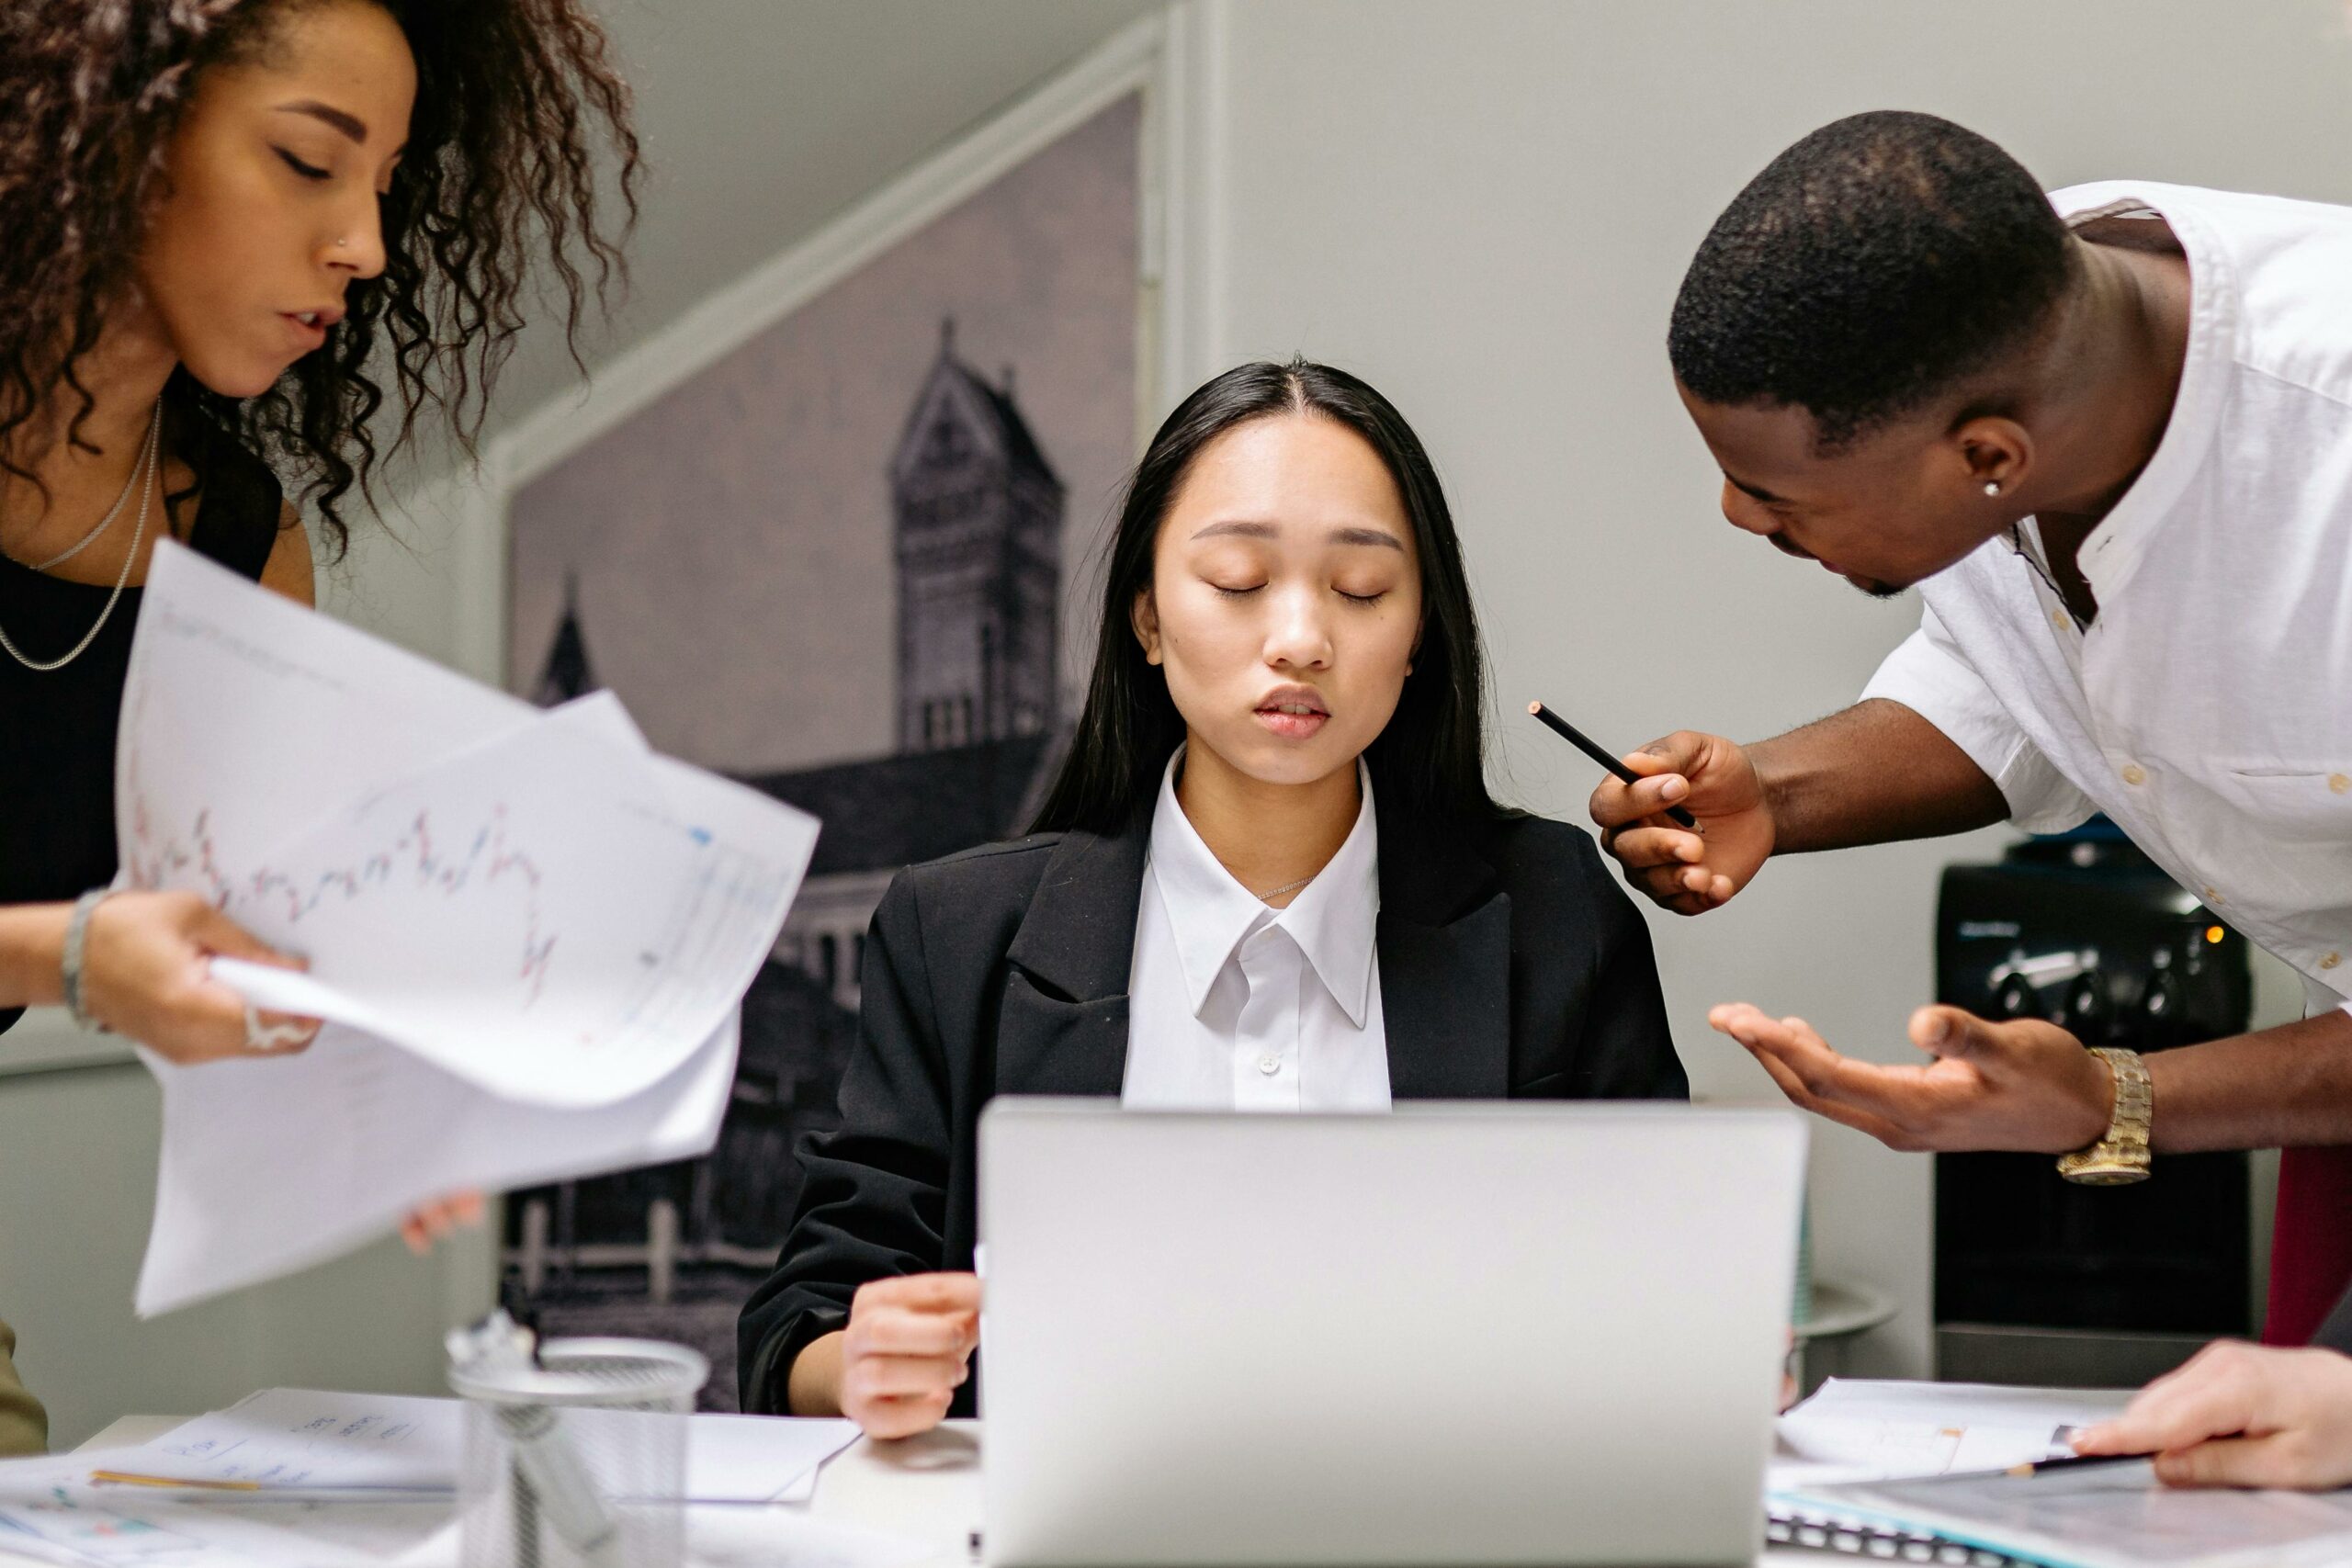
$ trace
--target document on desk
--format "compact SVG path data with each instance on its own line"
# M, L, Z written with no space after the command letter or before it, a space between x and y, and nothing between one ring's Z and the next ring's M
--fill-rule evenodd
M155 1224L136 1303L148 1315L327 1258L382 1231L411 1207L456 1190L521 1185L695 1156L711 1146L732 1077L737 1003L770 952L815 844L816 822L764 795L654 753L609 694L545 713L295 605L174 545L159 547L141 610L118 747L117 834L129 886L196 890L267 942L309 958L307 974L219 960L213 973L258 1006L331 1021L309 1053L180 1069L149 1056L164 1091L165 1132Z
M280 1388L258 1392L229 1408L192 1419L141 1445L0 1463L0 1549L78 1566L138 1564L144 1568L225 1568L229 1565L396 1563L411 1568L454 1568L459 1560L455 1517L464 1407L455 1399ZM795 1568L894 1568L930 1554L922 1543L812 1520L795 1510L760 1506L803 1495L818 1466L857 1438L849 1421L695 1415L690 1418L686 1481L691 1562L723 1568L759 1563ZM99 1472L257 1488L254 1491L176 1491L94 1479ZM626 1412L589 1412L603 1421L626 1422L666 1418Z
M1929 1534L1970 1547L2064 1568L2247 1568L2352 1561L2352 1495L2174 1491L2159 1487L2145 1463L2055 1469L2023 1477L2002 1473L2008 1466L2070 1454L2073 1430L2119 1414L2132 1392L1834 1380L1780 1420L1768 1485L1775 1507L1820 1521L1852 1521L1880 1530Z
M1808 1485L1992 1470L2068 1454L2071 1430L2120 1414L2132 1391L2069 1390L1911 1382L1831 1379L1819 1392L1779 1418L1768 1487L1777 1493Z
M130 1483L98 1481L100 1475L136 1476L143 1481L255 1487L274 1495L393 1490L449 1495L458 1486L464 1405L455 1399L277 1387L257 1392L222 1410L193 1418L139 1446L0 1464L0 1500L46 1496L60 1484L120 1498ZM744 1505L790 1499L825 1461L857 1439L857 1427L848 1420L696 1414L689 1416L684 1497L695 1503ZM601 1424L625 1425L667 1417L628 1412L586 1412Z
M1889 1528L1927 1531L1978 1548L2062 1568L2297 1568L2352 1562L2352 1498L2341 1494L2171 1489L2157 1483L2149 1464L2143 1462L2051 1470L2034 1475L1966 1474L1807 1488L1803 1496L1816 1506Z

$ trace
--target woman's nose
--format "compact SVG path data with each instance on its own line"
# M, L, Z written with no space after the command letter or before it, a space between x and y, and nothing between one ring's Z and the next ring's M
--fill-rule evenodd
M374 278L384 271L387 261L383 237L379 197L370 189L362 199L354 203L328 240L324 254L327 265L360 280Z
M1326 608L1322 604L1323 593L1312 590L1280 593L1273 599L1274 621L1268 633L1265 654L1268 663L1306 667L1328 665L1331 645Z

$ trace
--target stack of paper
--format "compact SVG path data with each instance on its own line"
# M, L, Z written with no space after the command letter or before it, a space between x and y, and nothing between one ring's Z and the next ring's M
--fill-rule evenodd
M0 1547L74 1564L135 1562L203 1568L227 1563L455 1561L451 1531L462 1446L462 1404L453 1400L274 1388L185 1424L142 1445L0 1464ZM849 1421L695 1415L687 1419L686 1503L699 1505L689 1517L700 1560L733 1560L742 1541L760 1542L770 1558L805 1565L889 1564L921 1553L894 1540L818 1527L803 1517L745 1506L806 1501L820 1465L858 1436ZM664 1418L617 1412L585 1412L602 1420L628 1422Z
M218 960L213 972L261 1007L330 1020L308 1053L179 1068L149 1055L164 1089L164 1129L155 1220L136 1304L153 1314L321 1260L378 1234L415 1205L462 1188L497 1189L695 1156L710 1148L731 1087L738 1002L771 950L815 844L815 820L755 792L650 752L616 698L604 694L545 713L295 605L168 542L154 556L134 644L118 753L118 839L129 886L197 890L265 941L310 959L308 975Z
M2070 1456L2073 1431L2120 1413L2131 1392L1835 1381L1782 1418L1769 1487L1774 1513L1812 1526L1830 1540L1844 1535L1875 1552L1956 1551L1961 1556L2081 1568L2274 1568L2352 1562L2352 1498L2344 1494L2177 1490L2159 1485L2146 1461L2062 1466L2038 1472L2010 1473L2010 1467Z
M1768 1485L1775 1493L1806 1485L1994 1470L2069 1454L2072 1431L2118 1415L2130 1397L2129 1391L2065 1390L1995 1385L1830 1379L1815 1394L1781 1417Z

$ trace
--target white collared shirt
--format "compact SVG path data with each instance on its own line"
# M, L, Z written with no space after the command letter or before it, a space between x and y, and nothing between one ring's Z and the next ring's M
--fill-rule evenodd
M1129 1108L1267 1111L1387 1111L1391 1101L1375 942L1378 907L1377 833L1369 773L1358 762L1362 803L1355 825L1336 854L1285 908L1273 909L1239 884L1213 855L1177 802L1174 784L1182 750L1162 776L1141 891L1130 986L1129 1037L1121 1102Z
M2185 249L2193 286L2189 342L2174 411L2152 461L2084 544L2078 564L2098 601L2095 622L2079 628L2040 568L2040 533L2030 521L1925 582L1922 627L1887 659L1863 694L1903 702L1952 739L2000 786L2018 827L2056 831L2102 810L2173 877L2227 922L2301 972L2314 1012L2352 997L2352 209L2177 186L2110 183L2061 190L2051 198L2067 220L2160 213Z

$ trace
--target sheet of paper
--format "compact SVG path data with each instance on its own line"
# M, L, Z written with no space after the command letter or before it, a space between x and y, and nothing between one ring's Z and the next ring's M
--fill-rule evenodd
M462 1439L462 1405L454 1399L276 1387L257 1392L226 1409L193 1418L133 1450L120 1451L102 1468L187 1480L253 1483L268 1487L406 1487L446 1490L456 1486Z
M98 1470L192 1482L242 1482L278 1489L405 1488L449 1492L458 1485L463 1438L463 1405L456 1399L274 1387L255 1393L222 1410L193 1418L140 1446L0 1463L0 1500L30 1501L51 1496L60 1486L122 1503L144 1495L91 1482ZM859 1430L848 1420L698 1414L686 1417L685 1496L698 1503L767 1504L810 1483L822 1463L857 1439ZM596 1422L622 1424L665 1418L620 1412L587 1412Z
M254 1568L282 1563L308 1568L358 1568L403 1558L450 1534L455 1502L448 1494L435 1494L430 1500L392 1503L252 1503L226 1497L200 1503L153 1496L98 1495L62 1487L45 1498L0 1501L0 1549L82 1568Z
M699 1414L691 1418L687 1495L704 1503L793 1501L796 1494L811 1494L819 1467L858 1438L858 1427L849 1420Z
M266 941L310 958L308 985L252 965L222 965L217 973L266 1006L297 999L511 1099L561 1104L610 1104L666 1077L730 1011L771 949L816 839L814 820L740 785L650 755L568 715L546 716L439 671L427 678L387 662L373 637L320 616L283 617L266 592L186 553L161 555L144 600L121 730L117 834L134 886L193 888ZM339 711L352 707L413 719L397 761L379 740L365 775L345 756L312 757L340 734ZM255 712L279 718L278 741L266 764L220 732ZM315 775L296 807L268 801L288 775Z
M1928 1529L2048 1562L2094 1568L2273 1568L2352 1562L2352 1498L2341 1494L2178 1490L2162 1487L2145 1463L2047 1472L2029 1478L1974 1475L1872 1483L1809 1494L1871 1517Z
M2098 1422L2120 1411L2132 1391L2072 1390L1832 1379L1812 1397L1780 1418L1768 1488L1778 1493L1825 1483L1995 1470L2072 1452L2067 1440L2073 1428Z
M179 1072L150 1057L164 1089L164 1153L139 1311L151 1314L319 1261L377 1235L415 1205L465 1188L499 1188L692 1156L710 1147L729 1089L735 1007L772 945L815 840L814 820L745 788L652 753L616 697L602 693L544 713L291 604L175 546L160 548L142 604L118 755L118 835L130 884L198 889L266 940L311 958L309 975L221 960L213 972L262 1006L335 1020L307 1054Z
M458 1190L512 1190L628 1166L697 1157L713 1147L732 1089L739 1021L731 1013L702 1048L662 1081L622 1103L587 1109L556 1109L507 1102L408 1052L331 1023L308 1050L295 1055L177 1066L150 1055L146 1062L162 1085L164 1111L154 1220L134 1300L141 1315L152 1315L334 1258L381 1233L419 1204Z

